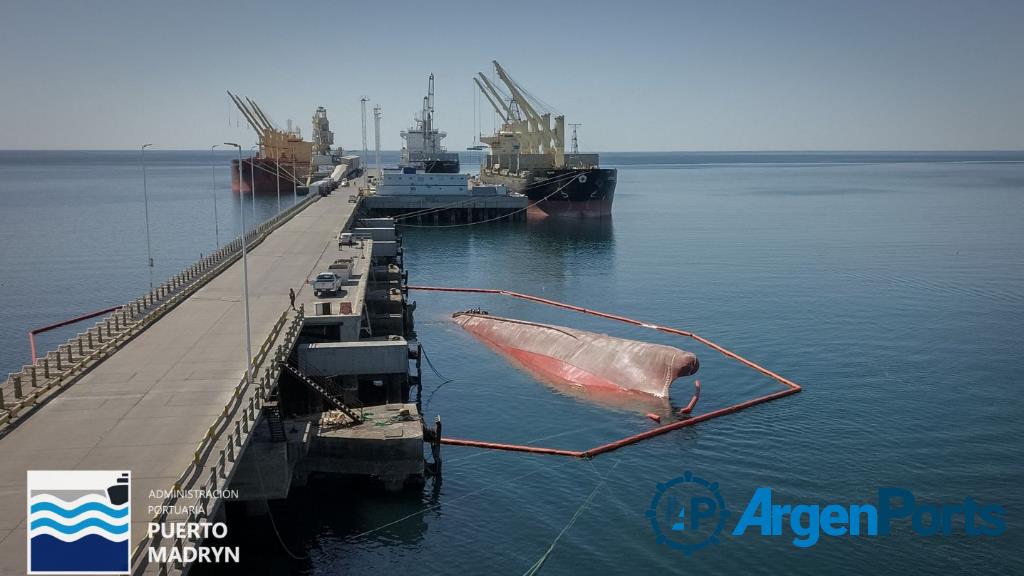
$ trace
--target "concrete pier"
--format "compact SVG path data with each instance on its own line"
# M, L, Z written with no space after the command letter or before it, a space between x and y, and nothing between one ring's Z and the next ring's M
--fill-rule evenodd
M306 460L312 451L328 470L373 474L392 486L423 473L422 432L415 406L399 424L401 449L392 450L395 436L385 432L379 442L388 456L375 468L372 448L360 447L360 464L345 465L345 451L331 443L349 438L366 440L374 419L329 432L320 431L320 412L350 403L376 415L394 411L389 407L377 409L360 400L362 390L373 391L378 382L394 402L402 402L415 378L409 374L411 307L403 300L400 239L373 241L375 233L350 245L339 245L338 233L349 226L358 206L345 193L310 198L280 221L261 225L249 240L258 242L247 257L253 380L247 378L241 262L227 249L183 271L148 295L115 311L87 334L6 380L0 393L0 484L0 573L22 573L26 566L26 470L131 470L133 573L188 571L188 565L155 566L144 561L146 548L198 545L181 539L156 541L146 537L149 522L196 521L195 512L154 513L152 506L194 506L208 517L218 517L222 503L218 499L154 497L160 490L237 489L241 500L285 498L298 468L303 475L318 468ZM350 279L337 294L316 296L306 280L338 261L349 261ZM367 292L400 295L392 304L368 302ZM290 371L305 368L317 373L298 379ZM296 291L295 310L289 304L289 288ZM359 369L333 358L332 349ZM305 405L294 400L306 393Z

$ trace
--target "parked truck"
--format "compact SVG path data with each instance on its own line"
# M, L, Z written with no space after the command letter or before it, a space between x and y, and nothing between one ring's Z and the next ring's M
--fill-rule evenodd
M317 275L313 283L314 294L318 297L324 294L334 293L340 290L344 281L342 278L333 272L325 272Z

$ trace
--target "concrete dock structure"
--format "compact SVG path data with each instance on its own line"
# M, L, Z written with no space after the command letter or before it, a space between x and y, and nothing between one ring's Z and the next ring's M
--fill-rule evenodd
M457 195L406 195L390 196L370 195L365 197L361 203L360 214L370 217L395 217L401 219L402 224L426 226L491 222L524 222L527 218L528 197L521 195L479 196Z
M238 490L240 499L284 498L298 462L309 453L321 425L319 412L288 414L303 402L296 390L306 390L321 412L336 409L332 403L359 403L359 388L366 380L390 379L384 387L399 405L415 378L409 376L409 360L416 355L401 333L411 329L411 307L404 302L398 240L374 242L371 236L339 247L338 232L350 225L358 205L344 194L308 198L278 218L258 226L248 237L255 244L247 258L253 380L246 378L245 322L239 240L234 242L101 321L57 350L6 379L0 392L0 573L20 573L26 569L26 470L132 470L132 573L188 570L188 565L153 565L146 562L146 548L198 545L193 540L148 538L147 524L216 518L223 502L201 496L161 496L168 490ZM325 297L315 296L307 280L338 260L349 260L352 275L341 292ZM414 445L421 449L422 430L405 419L402 474L387 477L391 486L416 473L411 456ZM364 362L355 369L333 370L341 364L323 349L342 348L345 341L352 342L347 354ZM252 461L277 464L259 470L255 484L246 472ZM368 303L368 293L384 292L381 303ZM305 374L301 366L318 372L303 379L291 373ZM289 288L296 291L295 308L289 304Z

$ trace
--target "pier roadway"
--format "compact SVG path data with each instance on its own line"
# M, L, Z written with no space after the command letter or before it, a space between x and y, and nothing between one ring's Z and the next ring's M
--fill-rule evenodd
M197 447L229 401L245 370L244 313L242 299L242 263L240 259L27 418L0 439L0 575L26 572L26 470L131 470L132 551L146 535L147 522L155 515L148 507L160 505L163 498L150 498L150 490L167 490L191 464ZM341 191L317 200L268 235L248 256L249 295L254 355L289 305L288 288L294 288L302 298L311 287L304 284L327 248L337 248L336 233L348 222L356 205Z

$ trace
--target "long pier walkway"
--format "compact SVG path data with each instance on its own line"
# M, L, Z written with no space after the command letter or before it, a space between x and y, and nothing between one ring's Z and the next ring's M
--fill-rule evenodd
M201 451L196 448L216 440L210 436L238 430L239 422L225 420L233 401L243 410L242 428L256 419L251 390L244 390L245 356L241 260L235 260L151 324L114 347L106 358L60 383L63 390L27 408L0 431L0 574L22 574L26 568L26 471L76 469L101 470L132 470L132 550L138 555L154 514L149 507L161 504L161 499L150 498L151 491L196 485L197 480L218 474L217 445ZM311 287L304 284L329 246L337 247L336 235L357 208L344 193L306 200L290 219L271 229L247 256L253 353L269 351L271 343L302 322L289 307L288 288L294 288L302 301ZM22 399L32 388L24 375L17 382ZM237 435L226 442L232 453L245 445ZM5 390L8 410L14 398L9 388ZM32 384L36 385L37 370L32 372ZM130 316L120 315L120 327ZM196 473L182 477L191 468Z

